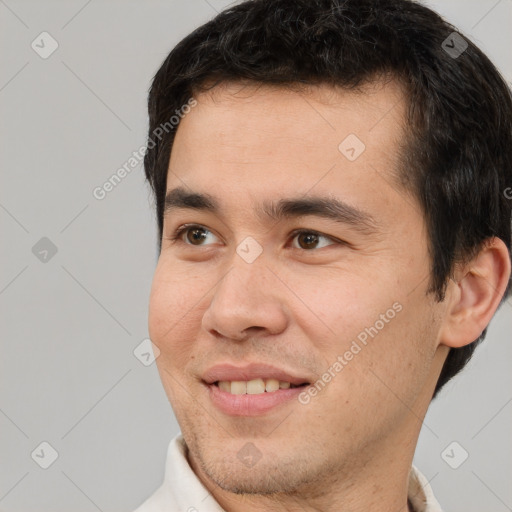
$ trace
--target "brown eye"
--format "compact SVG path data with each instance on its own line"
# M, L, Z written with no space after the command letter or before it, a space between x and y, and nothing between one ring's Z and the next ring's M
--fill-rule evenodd
M297 238L299 246L304 249L308 249L315 248L318 243L318 235L311 233L300 233Z
M187 228L185 231L187 240L193 245L201 245L201 242L207 237L206 232L208 231L203 228L199 227L195 227L191 228Z
M298 247L294 247L301 249L308 250L320 248L337 243L329 237L313 231L300 230L293 233L293 238L297 240ZM329 243L319 246L321 238L322 239L333 242L329 244Z
M192 225L183 225L176 230L168 239L172 242L180 242L186 245L201 246L206 244L201 243L207 239L209 235L214 236L212 232L202 226L198 225L190 224Z
M343 244L343 242L338 240L314 231L306 230L295 230L291 235L293 240L297 239L298 245L293 248L305 250L309 252L314 252L311 250L322 248L330 245ZM208 229L200 225L183 225L176 230L173 235L168 238L173 242L179 241L187 245L197 246L210 245L203 243L210 236L216 236ZM322 242L322 239L328 242Z

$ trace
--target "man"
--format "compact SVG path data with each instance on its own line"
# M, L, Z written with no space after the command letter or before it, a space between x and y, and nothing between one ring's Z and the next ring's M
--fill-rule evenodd
M253 0L231 7L189 35L171 52L155 76L149 96L150 125L145 170L156 199L160 254L150 295L149 334L159 351L158 370L182 432L170 442L164 484L136 511L315 511L432 512L441 510L427 481L411 463L423 419L432 398L466 363L510 288L512 149L512 103L508 87L483 53L428 8L408 0Z

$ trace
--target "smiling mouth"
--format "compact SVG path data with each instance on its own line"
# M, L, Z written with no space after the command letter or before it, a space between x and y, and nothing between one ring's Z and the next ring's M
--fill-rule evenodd
M220 390L233 395L243 395L245 394L254 395L266 393L273 393L281 390L305 387L310 383L305 382L297 385L292 383L271 378L265 379L258 378L248 381L217 381L211 384L219 388Z

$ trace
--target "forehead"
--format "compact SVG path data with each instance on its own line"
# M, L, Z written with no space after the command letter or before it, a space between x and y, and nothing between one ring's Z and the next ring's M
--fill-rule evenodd
M262 123L267 116L271 125L305 115L305 121L311 123L321 121L333 131L346 129L346 123L355 123L363 129L371 129L386 116L392 124L403 125L406 104L408 92L402 81L389 77L363 83L359 86L349 89L328 84L294 84L276 85L250 82L225 81L205 91L200 91L194 96L200 106L199 110L205 113L207 109L214 109L217 115L238 112L252 112L255 116L253 120Z
M356 91L348 91L326 85L312 86L299 90L276 86L230 83L223 83L208 91L195 95L197 105L180 121L172 149L167 180L167 191L180 185L204 192L216 190L220 195L275 198L286 195L333 192L351 202L378 200L381 206L387 195L382 189L382 179L392 181L399 166L399 145L404 135L406 103L403 88L395 81L370 83Z
M372 153L383 150L382 157L391 164L396 163L396 148L404 134L406 101L403 87L395 79L384 82L371 82L357 90L346 90L326 85L310 86L290 89L286 87L225 82L195 96L197 104L180 122L174 142L173 153L179 153L183 145L187 149L197 149L186 157L199 160L208 153L213 153L217 161L225 159L255 165L269 155L287 162L299 160L307 164L324 161L320 154L327 152L325 156L334 159L351 154L343 154L340 144L351 135L353 141L360 141L355 151L368 150Z

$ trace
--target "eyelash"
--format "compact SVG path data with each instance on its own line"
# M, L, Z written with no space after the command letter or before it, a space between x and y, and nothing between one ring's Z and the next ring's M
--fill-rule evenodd
M193 224L184 224L176 229L171 236L166 239L172 242L176 242L183 234L189 230L198 228L212 234L210 230L201 225ZM293 231L290 235L293 238L301 234L310 234L322 237L333 242L342 245L346 243L341 240L337 239L313 230L302 229L298 229ZM188 245L192 247L201 247L201 245L195 246L193 244L189 244L185 243L185 245ZM309 252L313 251L299 248L293 248Z

